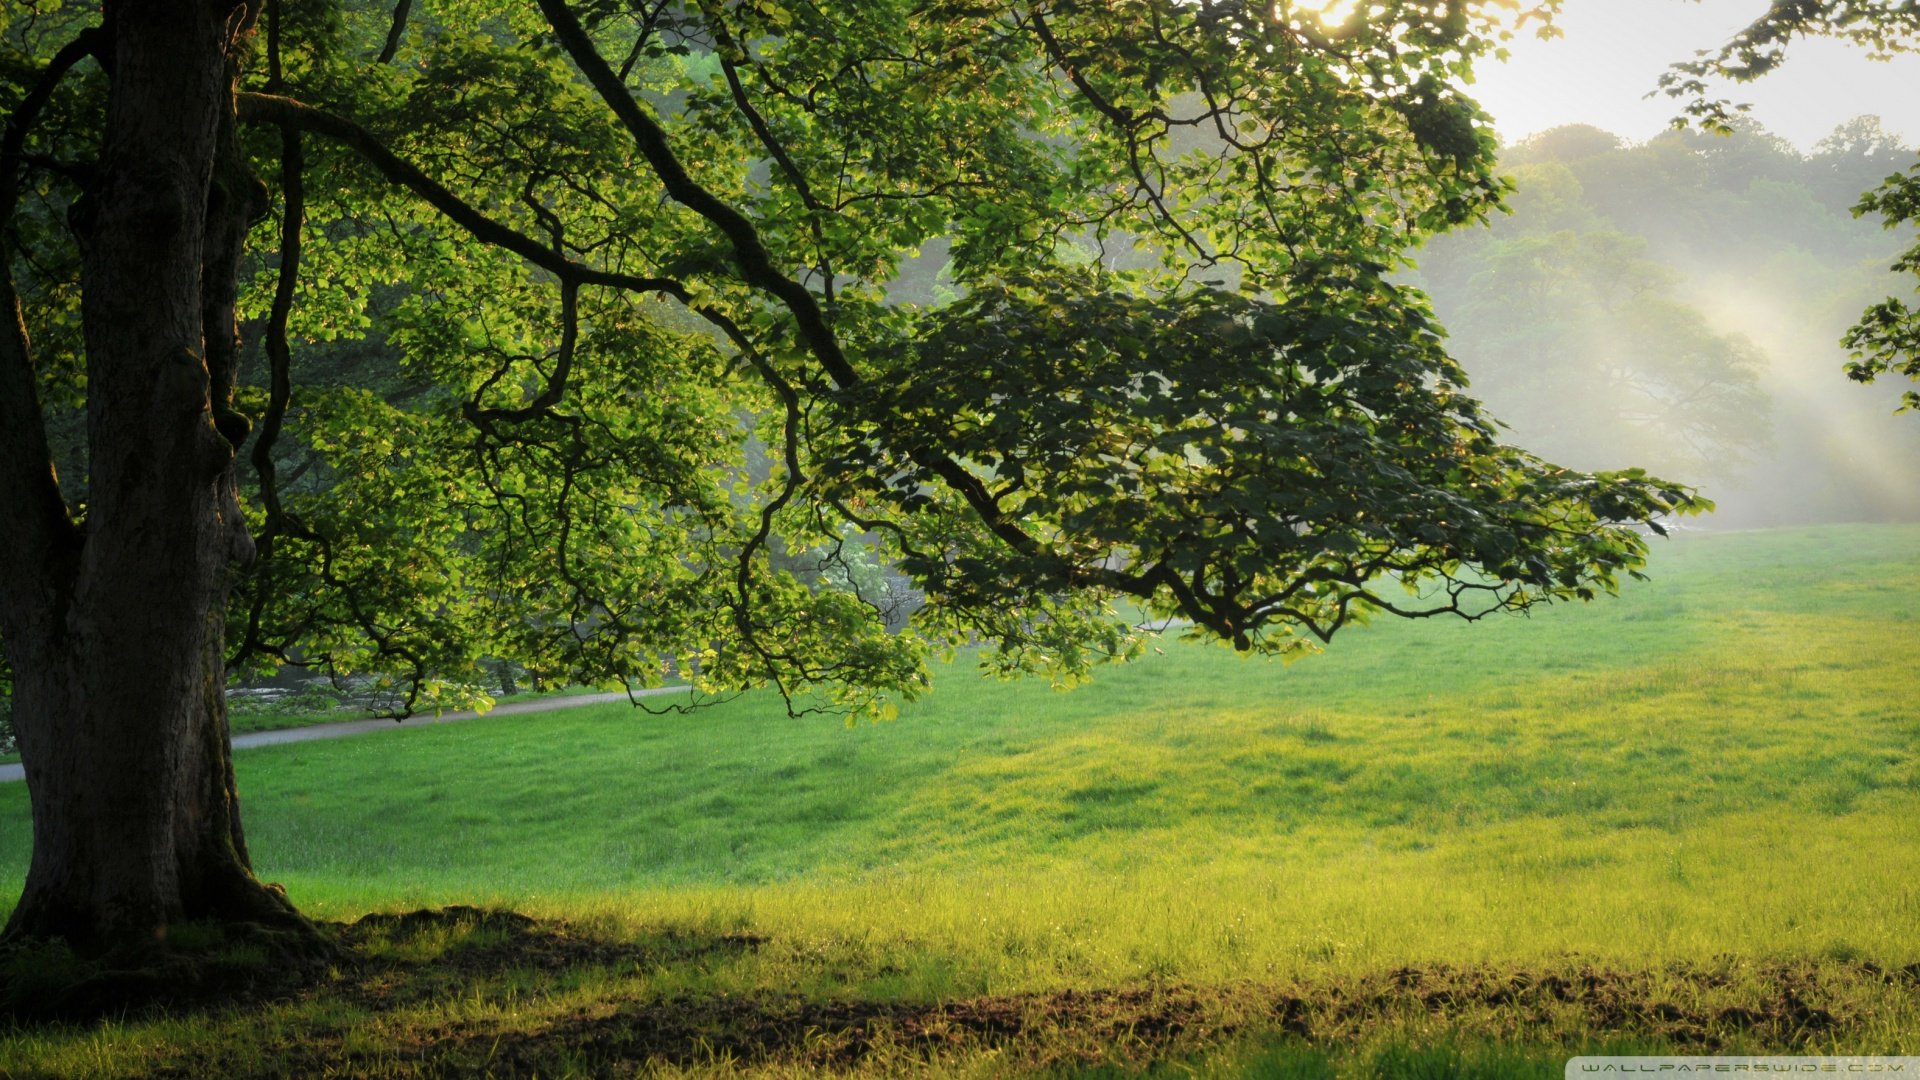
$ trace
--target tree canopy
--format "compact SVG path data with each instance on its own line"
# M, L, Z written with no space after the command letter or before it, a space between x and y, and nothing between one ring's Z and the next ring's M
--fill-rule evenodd
M687 670L715 691L763 681L915 691L924 648L983 638L998 644L998 665L1073 676L1130 644L1107 599L1122 594L1249 648L1289 651L1367 611L1476 613L1604 587L1639 561L1639 540L1614 524L1689 504L1686 493L1634 475L1577 476L1500 447L1437 338L1423 300L1386 280L1412 239L1480 216L1502 193L1484 120L1455 86L1500 32L1489 11L1411 3L1336 27L1232 5L819 7L798 4L387 8L294 0L266 10L237 98L250 166L273 187L273 209L254 230L240 311L258 337L230 409L254 418L246 508L261 551L231 611L232 659L391 674L424 704L452 703L482 656L507 656L562 678L646 685ZM57 427L83 400L72 223L83 214L106 73L87 63L55 87L9 167L25 178L12 253L43 400ZM910 634L889 633L855 589L809 587L768 560L774 544L831 562L862 548L911 572L929 599ZM962 301L936 310L887 300L902 259L944 237ZM92 12L61 5L20 18L9 31L19 86ZM68 505L83 515L86 464L69 442ZM752 478L740 455L754 437L773 449L771 475Z
M7 20L0 213L7 327L0 335L0 537L0 613L34 818L34 863L10 930L88 941L155 942L180 917L304 925L284 896L252 879L227 741L224 674L296 662L392 685L399 711L475 701L484 661L508 659L560 680L642 687L684 677L709 694L772 684L794 708L864 708L923 689L929 652L984 642L989 667L1072 680L1139 647L1138 617L1176 618L1243 651L1294 654L1371 615L1473 618L1611 590L1644 562L1644 528L1703 505L1690 489L1633 471L1580 474L1505 445L1449 355L1424 297L1394 280L1412 242L1483 217L1503 196L1489 123L1461 88L1509 30L1505 4L1385 0L1341 21L1266 3L695 2L372 5L358 0L173 0L95 5L39 0ZM938 304L904 303L886 291L917 253L947 252ZM925 598L903 627L873 569L899 568Z

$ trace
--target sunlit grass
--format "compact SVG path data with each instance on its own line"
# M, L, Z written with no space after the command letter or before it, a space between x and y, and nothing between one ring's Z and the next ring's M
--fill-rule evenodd
M473 991L487 1024L541 1026L558 1012L685 995L798 993L811 999L922 1002L1112 986L1199 985L1229 1021L1252 987L1335 985L1408 965L1545 971L1578 964L1651 972L1754 963L1897 967L1920 959L1920 792L1920 527L1841 527L1692 537L1657 548L1653 577L1614 600L1478 625L1379 624L1337 641L1330 652L1287 668L1176 640L1070 694L943 671L935 694L884 724L792 719L756 697L688 717L653 718L612 707L480 720L356 739L249 751L237 757L251 845L262 873L323 919L454 903L504 906L625 941L657 932L749 936L761 944L700 959ZM1338 1045L1304 1046L1249 1025L1164 1059L1203 1075L1358 1075L1445 1059L1480 1075L1529 1075L1582 1038L1571 1027L1514 1028L1421 1016L1379 1019ZM77 1074L113 1074L152 1045L185 1046L232 1037L228 1021L186 1018L14 1043ZM1920 1004L1864 977L1844 991L1863 1002L1847 1036L1807 1034L1802 1046L1920 1054ZM0 890L15 892L27 857L25 791L0 787ZM449 1023L451 1004L436 998L354 1037L391 1049L412 1025ZM304 1038L326 1025L324 1000L274 1015ZM996 1072L995 1057L963 1049L941 1061L952 1075ZM882 1055L855 1071L905 1066ZM431 954L444 940L397 945Z

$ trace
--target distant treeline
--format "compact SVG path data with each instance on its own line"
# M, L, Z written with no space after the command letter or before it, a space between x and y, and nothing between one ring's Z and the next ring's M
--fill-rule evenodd
M1434 240L1420 254L1415 283L1428 291L1478 394L1512 427L1512 440L1558 462L1583 469L1637 466L1702 485L1721 503L1721 525L1920 518L1920 418L1895 415L1899 386L1858 386L1845 379L1839 338L1867 304L1910 287L1887 270L1903 243L1874 217L1851 213L1862 193L1912 163L1914 153L1867 115L1844 124L1807 154L1757 128L1725 137L1677 131L1637 145L1585 125L1552 130L1510 148L1503 159L1516 185L1509 216Z

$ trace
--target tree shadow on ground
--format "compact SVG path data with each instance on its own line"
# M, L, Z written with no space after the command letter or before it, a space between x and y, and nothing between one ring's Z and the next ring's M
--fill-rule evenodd
M1240 1042L1274 1041L1332 1051L1376 1041L1385 1033L1438 1029L1474 1041L1565 1049L1619 1041L1686 1053L1788 1051L1857 1043L1873 1032L1876 994L1904 1000L1910 1013L1920 992L1920 963L1889 969L1867 961L1720 962L1619 971L1577 961L1529 968L1435 966L1277 983L1240 982L1210 986L1168 982L927 1001L725 987L712 973L779 943L760 935L671 928L616 933L504 911L456 907L368 917L328 927L346 960L322 978L293 986L257 976L233 981L225 998L210 992L144 1000L132 1016L200 1016L228 1035L157 1049L140 1071L154 1076L418 1075L624 1075L666 1068L767 1067L778 1072L882 1071L937 1059L991 1055L1025 1072L1144 1067ZM48 1022L45 1015L15 1020L16 1030Z

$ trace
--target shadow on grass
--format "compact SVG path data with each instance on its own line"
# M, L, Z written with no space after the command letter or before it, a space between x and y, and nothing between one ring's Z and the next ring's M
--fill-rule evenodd
M1654 1052L1802 1052L1870 1039L1889 999L1910 1016L1920 995L1920 963L1889 969L1867 961L1744 961L1614 971L1576 961L1530 969L1436 966L1281 983L1202 986L1170 982L930 1001L780 992L752 979L735 986L725 975L731 965L783 947L765 936L670 928L619 934L502 911L457 907L367 918L329 927L346 961L298 988L259 976L234 980L225 999L204 992L173 1000L146 993L110 1022L124 1029L153 1022L131 1074L160 1076L417 1075L609 1075L670 1069L763 1068L780 1073L887 1072L939 1062L995 1061L1021 1074L1125 1072L1226 1054L1230 1061L1288 1063L1275 1074L1323 1074L1330 1055L1378 1054L1431 1032L1465 1046L1465 1057L1519 1053L1535 1062L1621 1041ZM9 1035L15 1047L87 1036L71 1015L59 1023L17 1014ZM1440 1052L1416 1041L1407 1053Z
M538 921L514 912L456 906L397 914L370 914L354 923L337 925L338 939L356 960L335 986L321 990L355 1003L380 1008L460 994L477 983L510 975L529 976L532 982L550 982L583 970L642 972L680 966L758 949L767 939L744 933L710 934L669 927L619 941L594 934L562 921Z

